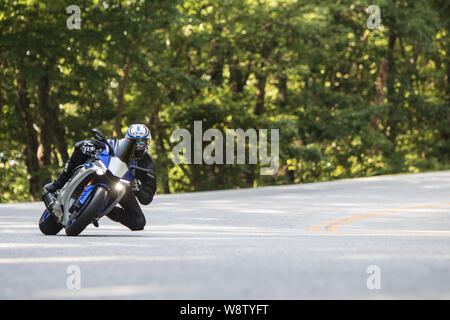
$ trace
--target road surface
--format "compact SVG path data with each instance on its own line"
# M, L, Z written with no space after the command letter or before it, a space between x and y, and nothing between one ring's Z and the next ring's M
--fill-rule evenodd
M106 218L100 220L100 229L91 225L78 237L66 237L63 230L58 236L43 236L36 225L44 207L43 203L0 204L0 299L450 299L450 171L432 173L386 176L319 183L173 195L157 195L151 205L143 208L148 223L143 231L133 232Z

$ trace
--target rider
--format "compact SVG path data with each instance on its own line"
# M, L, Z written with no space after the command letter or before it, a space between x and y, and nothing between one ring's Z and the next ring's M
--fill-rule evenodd
M137 198L141 204L146 205L150 204L156 191L156 187L157 181L155 169L152 159L148 153L151 141L150 131L144 124L133 124L127 130L125 137L121 139L109 140L109 142L115 150L116 155L128 164L134 164L140 167L151 170L152 173L146 172L139 170L129 170L123 178L130 181L130 187L133 192L127 191L119 203L121 207L116 206L107 216L112 220L123 224L133 231L142 230L146 223L145 217L136 199ZM93 140L84 140L75 144L74 152L70 158L66 163L63 171L58 178L51 183L45 185L43 189L43 196L49 192L53 193L64 186L66 182L70 179L76 167L86 162L92 155L97 154L107 150L105 144L99 141Z

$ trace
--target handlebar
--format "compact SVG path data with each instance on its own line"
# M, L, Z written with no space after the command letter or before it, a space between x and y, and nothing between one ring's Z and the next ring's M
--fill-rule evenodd
M149 169L140 167L136 165L130 165L129 167L130 169L134 169L146 172L150 174L154 177L155 173L154 170Z

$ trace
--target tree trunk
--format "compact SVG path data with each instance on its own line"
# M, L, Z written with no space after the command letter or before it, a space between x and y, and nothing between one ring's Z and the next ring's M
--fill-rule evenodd
M129 60L125 60L122 70L122 74L121 79L119 85L117 97L117 104L118 104L116 117L115 122L114 130L113 134L116 139L121 133L122 123L121 125L122 118L125 89L126 80L131 66L131 61Z
M257 80L257 91L256 104L254 113L257 115L262 115L264 111L265 105L265 92L267 77L265 74L259 72L255 74L255 76ZM261 68L262 69L264 65L264 63L262 63Z
M52 150L51 145L51 141L55 133L53 129L53 119L55 115L51 112L49 104L49 90L50 86L49 79L48 75L45 75L38 80L38 102L37 102L39 113L40 129L40 146L38 155L40 166L49 166L51 163L51 154ZM45 177L49 179L50 181L50 177Z
M224 61L222 57L217 57L218 61L214 62L213 61L213 66L212 70L210 74L211 78L211 80L215 85L220 86L222 85L223 81L223 71Z
M213 41L211 45L212 63L212 69L210 72L211 80L215 85L220 86L223 84L223 70L225 61L224 57L223 48L216 42L218 41ZM213 27L216 32L220 32L222 28L220 28L215 24Z
M59 121L58 116L59 111L52 103L49 98L50 86L50 80L48 74L45 75L38 80L38 98L39 118L41 127L40 140L42 150L38 156L42 165L50 165L51 161L50 154L53 150L51 143L53 143L60 155L63 162L67 161L68 159L67 145L65 141L65 135L64 128Z
M388 71L388 64L387 62L384 58L380 63L378 76L377 83L377 87L375 101L375 105L383 104L385 95L384 93L384 89L386 86L386 82ZM376 116L374 116L371 123L372 130L373 132L378 131L379 125L379 118Z
M242 73L239 67L237 59L233 59L232 63L229 64L230 79L231 85L231 90L233 93L237 93L242 92L244 87L242 84Z
M395 32L391 31L390 34L388 43L387 66L386 79L387 95L388 101L395 104L396 96L394 85L395 85L395 61L393 55L393 51L396 40L397 40L397 36ZM395 128L396 122L393 117L395 110L397 106L392 107L390 110L386 127L389 131L388 137L391 141L395 149L396 136L397 136Z
M64 129L60 122L57 122L55 128L56 131L61 134L56 135L56 134L53 136L54 140L54 142L62 159L63 163L65 163L69 158L67 150L67 145L65 139L65 134Z
M169 173L168 175L169 170L169 166L167 166L162 174L162 179L164 193L168 194L170 193L169 180ZM158 143L160 151L164 155L166 151L165 150L164 143L162 135L162 130L159 130L158 135Z
M159 117L159 113L161 109L162 103L160 102L152 113L150 120L149 128L153 134L153 141L152 143L156 142L155 147L156 152L161 156L161 158L165 157L166 152L165 148L162 134L163 130L160 126ZM159 165L158 168L159 173L158 174L158 180L161 185L162 182L164 193L170 193L169 180L169 174L168 176L169 167L164 165ZM160 172L162 168L163 172Z
M450 100L450 37L449 33L447 35L447 41L446 60L446 73L445 77L446 93L447 96ZM448 28L447 31L448 32L450 32L450 31Z
M243 92L245 86L249 76L252 63L251 60L249 63L245 72L243 72L242 68L239 64L239 62L235 57L229 65L230 78L231 90L234 93L238 93Z
M284 107L288 104L288 97L287 82L287 78L286 74L279 74L277 78L278 82L277 84L278 90L278 99L281 106Z
M39 163L37 155L38 145L38 141L36 132L33 127L33 120L30 111L30 104L27 96L26 81L21 78L20 70L16 67L15 71L16 85L16 93L18 101L18 108L20 117L24 123L24 134L26 138L25 154L26 160L27 170L30 175L29 186L30 197L34 201L40 193L42 186L42 182L39 175Z

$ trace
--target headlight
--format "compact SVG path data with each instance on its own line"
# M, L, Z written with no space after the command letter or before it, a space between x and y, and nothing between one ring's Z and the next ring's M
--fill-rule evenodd
M101 169L97 169L96 171L97 175L104 175L105 173L105 171Z
M115 185L115 189L120 192L121 191L124 189L124 185L123 184L119 182L120 183L118 183Z

